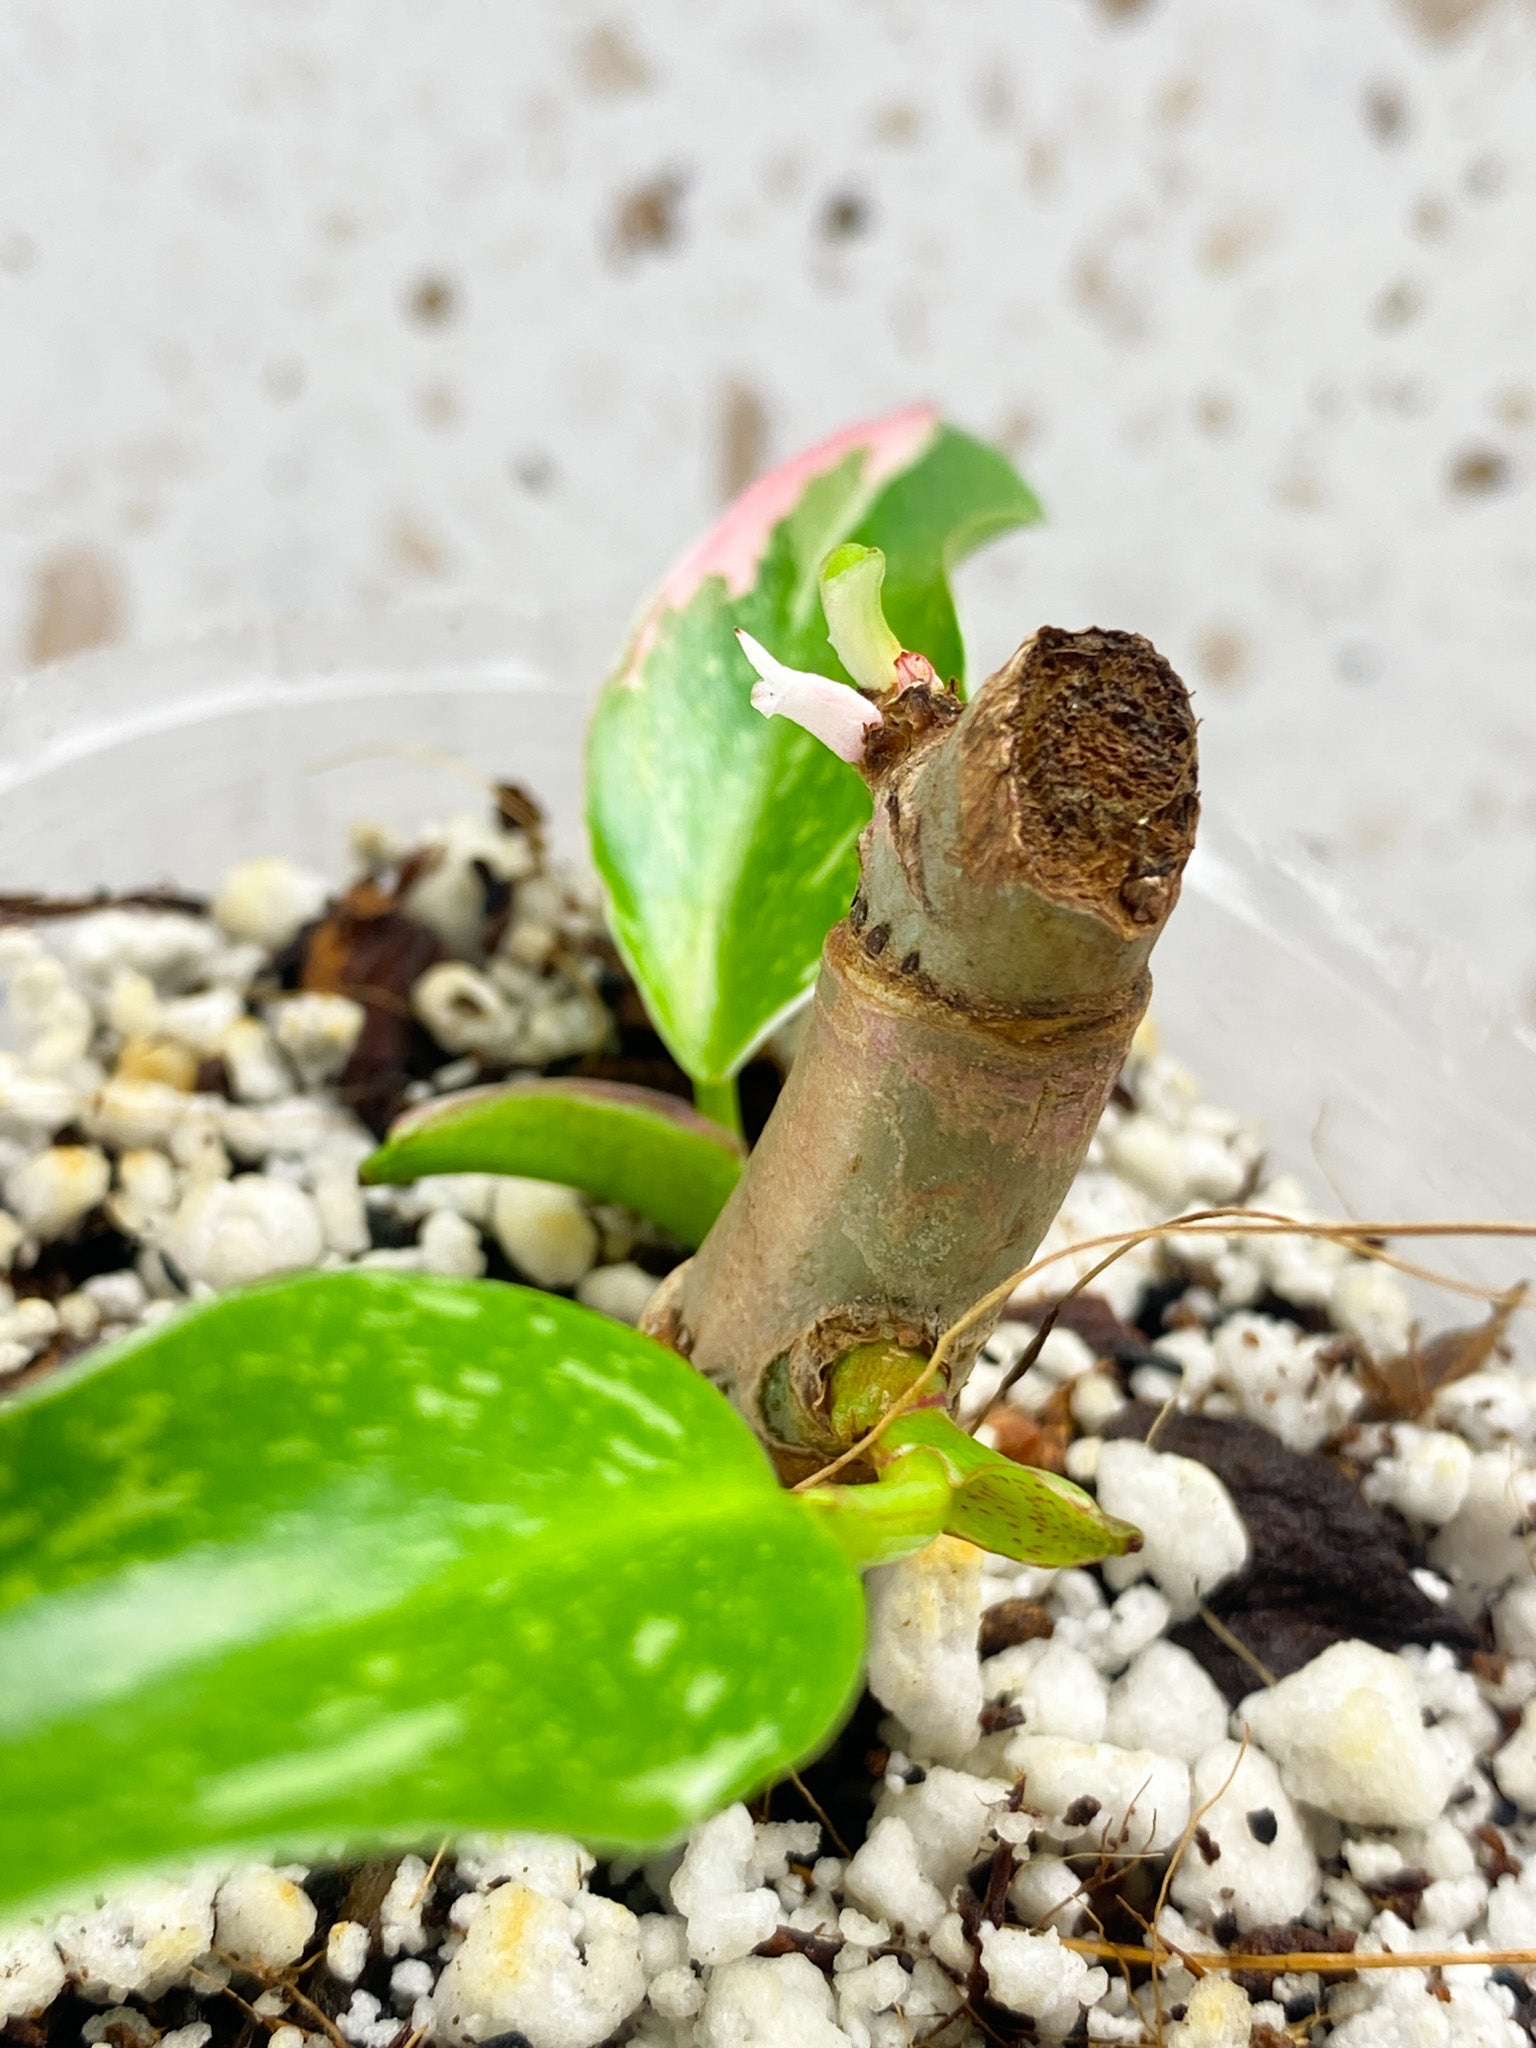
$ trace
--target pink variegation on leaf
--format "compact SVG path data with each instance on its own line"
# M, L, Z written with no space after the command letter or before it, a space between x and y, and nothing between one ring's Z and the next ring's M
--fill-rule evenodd
M840 758L854 766L863 761L868 730L883 721L879 708L846 684L815 673L798 670L781 663L747 632L739 628L735 636L759 677L751 692L751 705L765 717L784 716L810 733Z
M675 564L642 613L615 681L622 686L637 687L665 615L684 609L708 577L719 576L733 599L751 589L774 529L794 508L811 482L830 471L856 450L866 450L861 483L871 493L916 460L939 431L939 417L933 406L918 403L881 418L844 429L763 476L735 500L719 523Z

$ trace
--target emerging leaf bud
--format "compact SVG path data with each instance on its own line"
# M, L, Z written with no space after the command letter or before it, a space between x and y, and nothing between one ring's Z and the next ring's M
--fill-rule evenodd
M858 687L878 697L891 694L903 682L898 666L904 651L885 619L880 599L886 563L882 550L849 542L831 551L822 562L819 574L821 599L832 647Z

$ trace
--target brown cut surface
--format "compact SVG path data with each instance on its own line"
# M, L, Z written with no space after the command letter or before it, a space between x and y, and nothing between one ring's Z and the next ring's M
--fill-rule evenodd
M1026 870L1041 893L1130 928L1158 923L1172 903L1198 817L1196 723L1185 689L1166 659L1140 634L1094 628L1079 632L1043 626L1007 665L1019 679L1017 692L997 692L997 703L1010 706L998 764L1006 776L1013 849L1027 850ZM970 855L982 865L997 858L997 850L977 844Z

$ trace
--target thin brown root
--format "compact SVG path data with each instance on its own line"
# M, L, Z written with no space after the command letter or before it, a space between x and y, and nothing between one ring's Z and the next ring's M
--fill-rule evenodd
M1165 1424L1178 1409L1178 1396L1175 1392L1165 1399L1151 1425L1144 1440L1146 1447L1150 1449L1155 1447L1155 1443Z
M1158 1931L1158 1924L1168 1900L1178 1867L1205 1816L1230 1788L1246 1756L1249 1744L1249 1734L1245 1727L1239 1751L1224 1781L1201 1806L1190 1815L1165 1869L1151 1916L1151 1938L1154 1946L1161 1945L1163 1940ZM1159 1963L1151 1965L1156 2031L1161 2039L1164 2018Z
M308 764L307 773L320 773L386 759L397 759L450 775L485 795L494 795L495 784L493 779L475 770L465 761L449 753L423 745L400 742L383 742L343 749Z
M288 1992L293 2001L305 2009L320 2025L335 2048L350 2048L330 2017L312 2000L303 1992L294 1987Z
M330 2017L310 1999L287 1977L279 1977L279 1981L284 1996L305 2009L319 2024L335 2048L350 2048ZM262 2015L228 1983L221 1983L194 1967L191 1973L194 1978L201 1977L244 2010L252 2022L271 2034L285 2022L279 2017ZM249 1967L238 1958L216 1948L211 1953L221 1962L233 1968L249 1971Z
M431 1889L438 1870L449 1847L451 1837L445 1837L439 1845L407 1910L408 1914L412 1914L421 1906Z
M944 1336L953 1338L994 1307L1003 1305L1022 1284L1055 1261L1107 1245L1112 1248L1063 1292L1043 1317L1031 1341L994 1393L993 1407L1037 1360L1066 1303L1082 1293L1110 1266L1143 1243L1174 1236L1313 1235L1341 1243L1363 1256L1445 1289L1491 1301L1512 1311L1524 1298L1525 1282L1501 1290L1461 1280L1396 1256L1370 1239L1378 1236L1461 1233L1483 1235L1499 1231L1520 1237L1536 1235L1536 1225L1513 1223L1501 1227L1474 1221L1464 1225L1391 1225L1307 1223L1272 1212L1243 1209L1213 1209L1145 1228L1078 1242L1037 1259L974 1306ZM1186 1228L1220 1218L1233 1224L1218 1231ZM973 1434L982 1417L969 1425Z
M1109 1252L1065 1291L989 1404L994 1405L1034 1359L1062 1303L1081 1292L1102 1272L1138 1245L1172 1236L1225 1238L1232 1235L1313 1236L1337 1242L1356 1252L1448 1289L1499 1303L1518 1294L1518 1288L1490 1289L1399 1260L1374 1240L1398 1237L1479 1237L1536 1238L1536 1222L1480 1220L1462 1222L1368 1221L1341 1223L1305 1222L1279 1213L1232 1207L1213 1207L1156 1225L1103 1235L1062 1247L1029 1263L982 1297L942 1333L924 1371L863 1437L791 1489L798 1493L825 1482L862 1458L892 1423L919 1403L945 1367L962 1337L1009 1300L1019 1287L1059 1260L1109 1246ZM1222 1229L1200 1228L1220 1222Z
M1198 1609L1199 1618L1214 1636L1255 1674L1266 1687L1274 1687L1279 1681L1277 1675L1222 1620L1202 1602Z
M814 1814L839 1853L846 1859L851 1853L821 1804L805 1784L797 1772L790 1770L785 1774Z
M1185 1950L1157 1941L1144 1945L1113 1943L1092 1938L1061 1936L1061 1947L1126 1966L1162 1966L1177 1960L1199 1975L1212 1972L1283 1974L1316 1971L1324 1975L1388 1969L1440 1969L1470 1967L1485 1969L1536 1967L1536 1949L1488 1950L1431 1950L1394 1953L1336 1951L1253 1954L1240 1951Z
M1009 2048L1009 2043L980 2015L968 1999L963 2001L961 2011L991 2042L997 2044L997 2048Z

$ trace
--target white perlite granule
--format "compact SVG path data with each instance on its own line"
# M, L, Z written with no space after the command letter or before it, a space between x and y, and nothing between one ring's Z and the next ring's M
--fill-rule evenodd
M215 1902L215 1935L218 1949L258 1972L280 1969L303 1956L317 1925L316 1907L292 1876L259 1864L232 1872L220 1887Z
M636 1917L616 1902L584 1892L571 1905L522 1883L508 1882L483 1897L469 1922L463 1942L438 1981L433 2002L441 2038L450 2043L478 2043L516 2029L536 2048L596 2048L638 2005L645 1991Z
M1441 1814L1456 1779L1455 1757L1438 1730L1426 1727L1412 1671L1406 1662L1360 1641L1335 1644L1291 1676L1243 1701L1237 1716L1272 1759L1289 1794L1341 1819L1381 1827L1420 1827Z
M1063 1949L1054 1928L1040 1935L1017 1928L996 1928L984 1922L979 1933L982 1964L989 1990L998 2003L1033 2019L1041 2034L1065 2033L1075 2025L1081 2007L1097 2004L1108 1988L1107 1973L1072 1951Z
M1368 1388L1339 1332L1386 1358L1409 1342L1409 1303L1394 1274L1331 1245L1232 1236L1137 1248L1090 1290L1127 1319L1150 1283L1175 1296L1163 1326L1124 1368L1063 1327L1006 1399L1031 1424L1070 1417L1069 1467L1147 1536L1141 1553L1090 1571L1022 1567L950 1538L870 1576L869 1685L883 1708L867 1817L839 1848L811 1818L763 1823L737 1802L644 1866L609 1865L566 1838L484 1834L399 1857L387 1882L332 1920L301 1873L245 1862L115 1887L108 1898L0 1933L0 2016L33 2016L71 1986L94 2008L84 2039L207 2048L208 2022L148 2016L168 1991L214 2000L229 1975L283 2048L308 2048L318 2035L283 1976L308 1955L352 2048L467 2048L515 2032L537 2048L984 2048L963 2004L978 1990L1044 2041L1079 2027L1091 2042L1237 2048L1305 2008L1335 2048L1516 2048L1532 2039L1520 1979L1479 1966L1277 1978L1271 2000L1169 1963L1159 1994L1067 1944L1095 1938L1095 1884L1147 1857L1153 1893L1177 1853L1161 1933L1193 1951L1294 1921L1377 1950L1536 1948L1536 1583L1526 1533L1536 1502L1536 1383L1497 1351L1409 1418L1363 1423ZM322 1261L471 1276L505 1267L629 1323L655 1287L640 1220L564 1188L470 1174L363 1191L356 1170L374 1143L337 1084L367 1014L349 995L277 987L271 956L325 909L325 885L284 861L253 862L226 877L210 916L107 908L43 931L0 930L8 1048L0 1069L0 1379L245 1280ZM1341 1640L1231 1707L1203 1665L1211 1644L1201 1613L1246 1583L1253 1547L1232 1491L1195 1459L1114 1434L1128 1397L1257 1426L1298 1454L1344 1452L1367 1500L1398 1518L1424 1586L1498 1653ZM426 835L440 858L412 883L406 906L449 951L411 993L443 1056L417 1094L468 1086L506 1056L525 1069L604 1043L593 906L541 872L525 834L464 819ZM1141 1043L1046 1249L1254 1189L1253 1206L1305 1214L1297 1182L1263 1176L1259 1135L1201 1100L1192 1076ZM132 1240L132 1262L45 1297L28 1276L101 1218ZM1033 1329L1005 1316L976 1371L968 1414L979 1415ZM1029 1625L981 1659L977 1624L1006 1600L1028 1609ZM512 889L505 930L488 932L477 860ZM1053 1291L1087 1267L1083 1255L1060 1262ZM374 872L399 855L365 840Z
M325 1954L326 1968L338 1982L349 1984L355 1982L366 1965L370 1946L368 1928L355 1920L338 1919L328 1931Z
M0 2020L29 2017L44 2010L61 1991L65 1981L65 1968L56 1945L40 1928L24 1925L0 1932Z
M1095 1490L1104 1510L1143 1529L1143 1548L1130 1556L1108 1559L1102 1569L1108 1584L1125 1588L1144 1574L1153 1578L1166 1598L1175 1620L1189 1618L1208 1595L1241 1570L1250 1555L1246 1529L1224 1485L1207 1467L1188 1458L1167 1455L1130 1439L1105 1442L1097 1457Z
M746 1809L731 1807L694 1831L681 1864L671 1881L671 1901L687 1922L688 1953L695 1962L712 1965L725 1963L746 1955L770 1936L779 1921L779 1901L775 1892L754 1879L754 1831Z
M1304 1825L1269 1757L1256 1747L1227 1742L1216 1744L1195 1764L1190 1789L1204 1832L1194 1851L1180 1860L1171 1895L1181 1910L1194 1913L1208 1926L1230 1912L1241 1934L1301 1918L1316 1897L1320 1881L1319 1866Z
M950 1760L964 1756L974 1745L983 1694L976 1645L981 1608L981 1554L972 1546L946 1536L907 1559L869 1573L867 1580L869 1611L869 1681L871 1688L901 1721L924 1754Z

